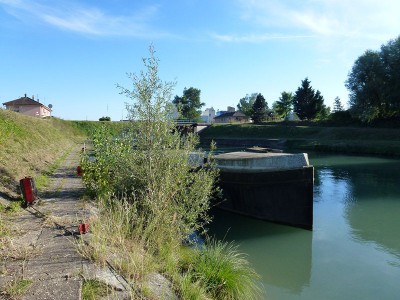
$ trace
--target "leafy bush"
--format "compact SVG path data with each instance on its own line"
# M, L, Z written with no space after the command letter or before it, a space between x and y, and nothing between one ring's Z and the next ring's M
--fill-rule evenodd
M99 117L99 121L111 121L111 118L108 116L104 116L100 118Z

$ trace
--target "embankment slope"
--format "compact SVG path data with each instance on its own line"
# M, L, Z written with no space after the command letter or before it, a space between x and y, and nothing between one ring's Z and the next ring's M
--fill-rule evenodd
M73 144L84 140L85 134L70 122L62 120L56 118L42 119L26 116L10 111L0 109L0 195L4 198L18 198L17 187L20 179L26 176L35 176L48 169L51 164L64 153L69 150Z

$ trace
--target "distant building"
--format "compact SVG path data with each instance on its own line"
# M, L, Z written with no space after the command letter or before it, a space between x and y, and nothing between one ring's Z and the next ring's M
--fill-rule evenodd
M292 112L287 116L286 115L285 120L288 121L299 121L300 119L296 113Z
M235 108L231 107L228 107L228 111L218 115L214 118L214 122L217 123L245 123L249 122L249 117L247 116L243 113L239 111L235 111Z
M18 99L3 103L7 110L12 110L10 111L18 112L25 115L37 117L41 117L42 118L51 116L51 112L52 112L51 108L35 100L34 101L34 97L30 98L25 94L25 96Z
M228 112L228 111L217 110L216 115L217 116L219 116Z
M201 115L202 122L209 124L210 124L214 123L214 119L216 115L215 113L215 109L212 107L204 110Z

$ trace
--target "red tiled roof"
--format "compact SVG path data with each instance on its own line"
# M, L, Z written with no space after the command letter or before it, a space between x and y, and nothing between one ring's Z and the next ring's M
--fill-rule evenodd
M24 97L3 103L1 104L8 106L26 105L39 105L44 106L50 110L47 106L33 99L26 96L24 96Z

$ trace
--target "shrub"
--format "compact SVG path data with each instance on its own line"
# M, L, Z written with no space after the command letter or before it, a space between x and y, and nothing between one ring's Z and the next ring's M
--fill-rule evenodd
M207 291L214 299L259 299L261 291L258 281L259 276L249 264L244 255L238 251L238 247L233 244L219 241L212 241L207 246L197 250L195 255L191 263L193 282L200 282Z
M84 172L83 179L89 190L96 195L105 197L110 199L110 203L123 195L124 199L134 205L138 215L137 220L146 220L146 223L137 223L132 219L132 226L143 226L141 235L150 249L158 249L159 246L172 240L182 240L193 231L201 229L209 220L208 214L209 202L214 185L214 181L218 173L216 169L205 166L197 168L195 173L189 159L189 155L195 150L198 143L198 137L192 134L182 135L176 130L176 124L172 118L173 108L171 102L173 83L161 81L158 75L158 60L154 55L154 49L150 47L150 58L143 59L146 70L138 74L128 74L133 84L132 90L119 86L121 93L133 100L133 104L128 106L129 118L131 122L127 122L126 127L119 135L113 135L109 129L105 126L96 131L92 138L95 162L87 155L82 158L82 165ZM158 234L153 234L157 230Z
M99 121L111 121L111 118L108 116L104 116L100 118L99 117Z

